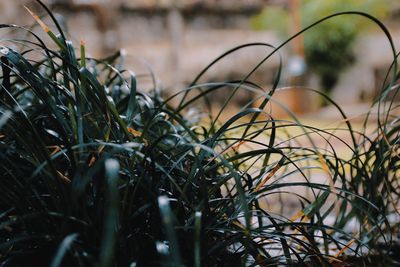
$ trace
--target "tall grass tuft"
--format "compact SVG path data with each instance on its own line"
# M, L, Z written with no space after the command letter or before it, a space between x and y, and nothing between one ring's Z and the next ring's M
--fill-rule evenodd
M278 89L280 69L272 88L263 88L251 82L251 74L281 48L259 43L242 45L229 51L206 67L187 89L168 99L163 99L157 90L145 93L140 88L142 77L120 66L125 54L119 52L105 59L87 58L83 42L78 49L69 41L49 9L38 0L53 21L53 30L32 14L50 37L42 39L31 30L19 26L2 24L0 28L24 31L32 37L22 40L1 40L0 141L0 266L159 266L267 266L304 264L328 266L341 261L357 261L366 263L379 256L379 263L394 265L396 258L391 254L396 242L392 235L398 232L398 222L389 219L398 215L399 197L398 166L399 117L393 95L398 93L397 56L389 33L381 23L367 14L352 12L333 15L362 15L377 23L386 34L394 52L394 61L380 95L375 104L379 108L374 135L355 129L340 107L325 95L321 95L335 106L345 121L343 125L329 129L305 124L293 115L291 120L276 120L265 111ZM246 47L264 45L270 52L244 79L201 84L202 75L222 58ZM262 100L258 107L251 102L226 119L221 119L238 90L250 91ZM210 108L208 98L215 92L222 89L231 92L219 112L194 113L187 111L194 106ZM343 157L333 143L339 143L351 153ZM175 98L181 100L177 108L170 105ZM371 123L372 114L366 118L365 126ZM316 175L325 177L324 181L314 179Z

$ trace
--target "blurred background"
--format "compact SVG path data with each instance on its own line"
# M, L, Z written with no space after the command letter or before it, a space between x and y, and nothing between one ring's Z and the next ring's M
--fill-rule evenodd
M104 57L122 48L128 55L126 64L137 73L147 71L148 65L153 70L164 92L169 96L187 86L206 65L229 49L245 43L260 42L277 46L304 27L325 16L340 11L356 10L369 13L383 21L390 31L396 45L400 46L400 0L332 0L328 1L310 0L42 0L55 12L75 43L84 40L91 56ZM351 109L367 107L381 87L388 69L393 60L393 54L387 38L377 25L360 16L349 15L335 18L317 26L292 41L264 63L249 79L266 89L270 88L279 68L279 55L282 59L282 77L279 87L292 86L307 86L326 93L343 106ZM267 46L255 45L240 50L225 58L209 70L201 82L237 80L242 78L273 50ZM33 19L22 6L27 6L39 15L46 14L33 0L0 0L0 12L1 22L29 26L35 25ZM297 113L310 113L322 108L329 114L329 109L321 98L304 90L288 90L274 96ZM247 92L236 97L237 106L244 104L254 96ZM227 95L219 93L212 99L217 103L222 103ZM273 112L277 115L285 112L277 107ZM39 28L36 32L44 36ZM2 36L11 33L1 32Z

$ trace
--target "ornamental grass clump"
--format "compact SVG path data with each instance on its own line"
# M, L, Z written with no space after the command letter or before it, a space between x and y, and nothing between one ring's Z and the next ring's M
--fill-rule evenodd
M23 27L1 24L0 28L24 31L32 37L22 40L1 40L0 143L0 256L1 266L185 266L265 266L303 264L330 265L346 261L395 263L393 234L398 234L398 222L389 219L398 214L398 143L399 121L396 115L397 105L391 96L398 91L396 62L395 60L376 105L380 107L374 135L354 130L351 122L337 104L322 94L336 108L346 123L333 129L319 128L304 124L293 115L291 120L276 120L265 111L278 88L280 68L272 88L265 89L251 82L251 74L279 49L263 43L246 44L232 49L207 66L188 88L167 99L162 98L158 90L143 92L140 86L144 77L122 68L124 53L118 53L101 60L87 57L83 43L76 49L47 7L38 2L47 11L55 26L51 29L32 13L49 37L42 39L32 31ZM268 54L245 78L235 81L200 83L201 76L222 58L233 54L241 48L264 45ZM250 103L226 120L219 119L239 89L257 95L261 100L256 108ZM207 112L209 95L221 89L230 89L230 94L218 113ZM346 157L335 151L334 141L343 145L350 153ZM187 111L201 102L206 115ZM366 14L352 12L377 22L391 40L390 35L384 26ZM322 183L312 179L315 171L326 178ZM295 210L275 209L294 204ZM342 137L337 132L346 132L348 139ZM173 108L171 102L180 102Z

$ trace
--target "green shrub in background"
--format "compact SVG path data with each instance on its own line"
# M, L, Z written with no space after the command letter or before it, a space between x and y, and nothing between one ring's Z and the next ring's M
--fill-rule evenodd
M279 79L280 71L272 88L265 89L251 82L251 74L277 50L265 43L244 44L228 51L205 68L188 88L169 99L163 99L157 90L146 93L140 89L141 80L149 77L135 74L123 68L124 54L118 53L102 60L87 57L84 43L76 50L45 5L37 1L47 11L59 33L55 34L34 13L33 15L50 37L44 40L28 29L14 25L0 24L0 28L27 32L32 38L23 39L1 39L0 144L0 266L101 266L261 266L294 265L328 266L341 261L387 266L398 263L397 245L398 222L389 219L398 215L399 197L399 160L398 147L400 126L395 103L386 100L387 95L398 92L396 61L392 67L393 78L387 81L377 105L380 116L372 135L354 130L351 122L336 103L324 96L336 106L345 123L335 129L321 129L301 123L294 115L291 120L276 120L263 111L269 101L273 101ZM271 52L242 80L198 84L200 77L221 59L243 48L260 45ZM206 119L200 113L194 116L190 109L218 90L227 88L231 91L217 115L206 109ZM220 119L237 90L247 90L262 99L259 108L251 108L252 101L234 115ZM329 181L320 183L311 179L314 171L323 172ZM294 205L285 198L290 196L298 206L284 213L272 208ZM351 156L344 156L334 149L338 142L350 151ZM176 97L182 100L176 108L168 103ZM271 206L265 203L271 199L280 200ZM317 145L316 138L325 140L324 145ZM337 132L348 134L348 138L343 138ZM56 48L49 49L49 39Z
M306 60L308 67L320 77L322 87L328 92L332 89L338 80L341 73L354 62L355 58L354 49L354 44L359 34L372 25L369 21L360 17L348 16L345 16L325 21L304 34L304 43ZM387 16L393 1L389 0L376 1L372 0L360 0L356 1L338 0L326 1L302 0L301 10L302 27L305 27L320 19L337 12L355 10L369 13L381 19ZM266 7L261 13L252 19L252 26L256 29L270 29L277 30L279 34L288 37L287 33L290 28L289 19L289 12L280 7Z

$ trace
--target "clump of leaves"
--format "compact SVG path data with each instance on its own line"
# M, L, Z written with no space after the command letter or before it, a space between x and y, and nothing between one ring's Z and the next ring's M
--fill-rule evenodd
M347 17L343 16L330 20L325 21L313 29L308 31L304 35L304 47L306 59L309 68L320 77L322 88L329 92L335 85L339 78L341 73L354 63L355 57L354 44L358 36L367 28L371 26L370 21L359 17ZM331 1L321 1L303 0L300 11L302 20L302 26L305 27L313 23L318 20L337 12L342 12L356 10L360 12L367 12L381 19L387 16L393 1L389 0L380 1L380 2L370 0L352 1L341 0ZM279 30L278 33L288 36L287 33L290 27L288 12L279 7L266 7L263 11L252 20L253 27L257 29L267 29Z
M168 99L163 99L157 91L146 93L140 90L142 75L136 75L120 66L124 56L121 52L101 60L86 57L85 44L80 45L79 56L50 11L38 0L51 17L59 34L55 33L34 14L35 18L48 34L56 48L51 49L33 31L13 25L1 25L1 28L22 30L30 34L32 39L1 41L7 44L22 44L19 52L7 45L1 46L0 135L0 260L3 266L27 266L33 264L43 266L262 266L281 264L309 263L327 265L340 260L343 253L359 257L383 244L388 245L394 225L387 220L387 215L395 214L398 201L397 165L398 119L392 125L387 117L379 121L377 135L373 138L353 130L351 122L337 106L345 121L344 128L322 129L303 124L294 115L290 121L276 120L263 111L274 98L280 75L279 69L274 86L267 90L249 81L253 72L279 49L263 43L246 44L232 49L208 65L187 89ZM273 50L242 80L200 84L201 76L224 57L250 46L261 46ZM209 108L207 98L217 90L229 88L231 92L217 114L205 113L209 117L197 118L187 110L202 101ZM223 121L221 116L238 90L253 92L263 100L257 109L250 102L237 113ZM345 145L352 153L351 159L339 156L333 144L333 140ZM278 211L267 202L281 199L280 207L295 203L296 210ZM326 182L314 182L311 177L318 169L328 178ZM396 90L395 78L385 86L384 95ZM334 134L339 130L349 134L351 142ZM353 220L360 225L356 231L346 230ZM168 102L179 96L180 104L173 109ZM317 145L316 139L324 140L324 145ZM297 188L308 190L303 195ZM385 103L382 97L376 103ZM396 109L392 103L389 110ZM333 216L334 222L327 222Z

